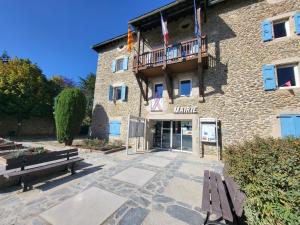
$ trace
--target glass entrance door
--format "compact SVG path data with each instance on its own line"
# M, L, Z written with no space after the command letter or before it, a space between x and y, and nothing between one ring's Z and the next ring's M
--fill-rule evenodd
M163 125L162 134L162 148L166 149L170 149L171 147L171 121L162 121Z
M192 152L192 121L156 121L156 122L154 126L155 132L154 134L153 147L158 148L167 149L171 149L175 150L182 151Z

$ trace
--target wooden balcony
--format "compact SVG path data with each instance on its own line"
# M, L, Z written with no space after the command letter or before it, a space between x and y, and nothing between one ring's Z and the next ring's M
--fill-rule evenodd
M207 62L207 37L202 35L201 40L201 45L200 47L196 38L191 40L185 41L178 44L169 45L166 49L164 48L160 48L149 52L145 52L139 55L134 57L133 70L137 73L142 73L146 77L150 77L163 75L164 73L163 68L164 70L166 66L173 73L178 73L185 72L197 69L199 64L202 63L202 66L205 67Z

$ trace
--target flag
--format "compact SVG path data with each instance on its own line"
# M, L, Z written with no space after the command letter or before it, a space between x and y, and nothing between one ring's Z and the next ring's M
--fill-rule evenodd
M198 21L197 15L197 11L196 0L194 0L194 11L195 27L195 35L198 41L200 47L201 45L201 34L200 25Z
M128 28L128 32L127 45L127 50L130 54L131 53L133 46L134 39L133 36L133 32L129 24Z
M283 85L286 87L291 87L292 85L290 80L288 81Z
M162 31L164 39L164 43L167 47L168 46L169 36L167 26L164 20L162 13L160 13L161 15L161 21Z

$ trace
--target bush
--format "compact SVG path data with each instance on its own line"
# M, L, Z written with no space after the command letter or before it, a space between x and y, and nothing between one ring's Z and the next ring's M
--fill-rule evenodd
M79 132L81 124L85 115L86 105L86 100L84 95L79 89L73 88L67 88L60 93L56 98L55 103L55 117L56 129L57 139L60 143L64 143L67 145L71 145L75 136Z
M264 139L256 137L254 140L240 144L228 146L225 150L225 172L232 176L237 183L241 186L247 197L245 208L245 213L249 225L296 225L300 224L300 215L299 210L300 200L300 196L299 192L300 188L300 139L293 138L281 139L276 139L272 138Z

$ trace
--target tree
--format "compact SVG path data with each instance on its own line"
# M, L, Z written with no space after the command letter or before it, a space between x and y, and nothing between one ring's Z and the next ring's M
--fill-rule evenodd
M66 88L70 88L75 87L74 81L61 75L55 75L48 81L50 82L54 92L58 94L57 95L64 89Z
M86 115L90 117L91 117L92 113L92 111L94 95L95 86L96 76L94 73L89 73L86 78L80 78L80 81L79 86L82 91L84 94L86 98L87 102Z
M61 143L65 143L65 145L71 145L75 136L79 132L82 121L85 115L86 107L86 99L82 91L76 88L67 88L62 91L56 98L55 103L55 120L57 135L57 140Z
M19 126L17 131L17 135L20 130L23 119L27 119L33 116L46 117L51 117L54 97L49 90L50 86L48 81L42 73L41 69L36 65L31 63L31 61L27 59L22 59L14 58L4 63L1 59L0 62L0 113L6 115L11 115L16 117Z

